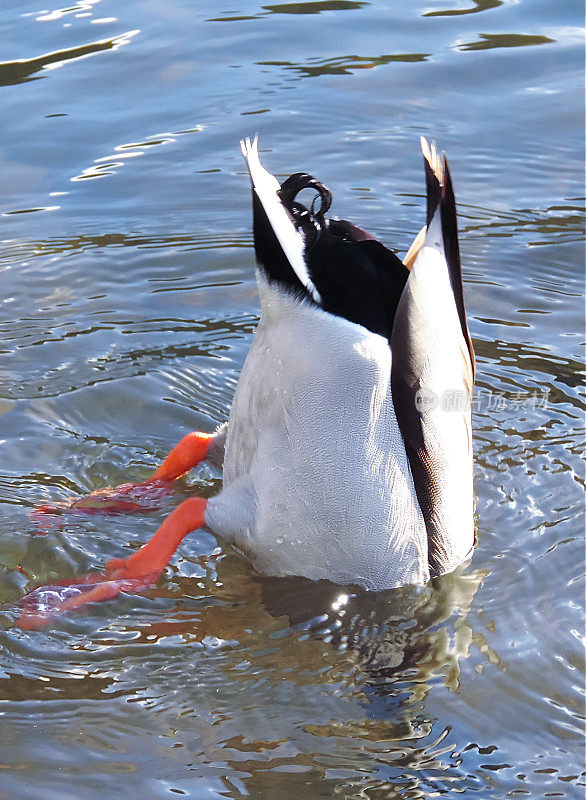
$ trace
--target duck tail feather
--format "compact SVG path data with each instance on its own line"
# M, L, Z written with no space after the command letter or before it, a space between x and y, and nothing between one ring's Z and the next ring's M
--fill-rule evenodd
M444 251L455 301L462 331L469 352L473 383L475 374L475 357L474 350L468 327L465 308L458 232L456 204L448 161L443 153L443 173L444 177L441 198L441 220Z
M471 402L473 381L472 352L465 315L454 195L447 162L439 157L436 148L423 139L422 146L426 174L428 223L408 259L413 265L398 306L391 336L392 363L391 386L394 407L408 458L418 501L428 532L428 553L430 569L434 575L449 571L466 558L474 542L472 475Z
M256 256L259 264L269 279L274 279L312 298L316 303L321 304L321 298L310 276L305 257L305 242L279 198L280 185L277 179L263 167L258 153L258 133L253 139L247 138L240 141L242 153L246 161L253 188L253 224Z
M426 179L427 197L427 226L428 228L440 203L443 184L443 174L442 163L438 155L435 142L429 143L422 135L421 140L421 147L424 159L424 163Z

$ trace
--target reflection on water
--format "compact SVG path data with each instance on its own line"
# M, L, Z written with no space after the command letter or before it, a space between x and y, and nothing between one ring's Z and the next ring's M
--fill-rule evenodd
M368 4L364 2L356 2L353 0L319 0L315 2L289 3L263 6L263 8L273 13L296 14L317 14L328 11L335 11L359 9Z
M11 0L0 9L5 41L0 77L2 100L0 295L0 766L2 798L126 798L133 789L142 797L369 798L581 798L585 781L583 750L584 403L583 390L583 18L570 3L487 0L404 2L199 3L90 0L33 11L19 0ZM202 464L150 513L102 518L73 517L43 531L28 515L32 507L128 480L142 480L188 429L212 430L225 418L258 317L247 180L236 143L259 129L265 162L281 176L302 168L314 173L334 191L335 212L368 228L403 255L423 222L424 202L418 136L434 137L448 153L457 190L467 305L478 362L478 401L474 407L477 549L471 564L426 586L376 594L302 579L260 579L244 559L224 549L204 530L189 536L156 588L66 616L51 629L29 633L14 627L20 598L36 584L89 571L140 546L181 498L220 490L219 471Z
M0 87L40 79L42 75L34 76L37 72L61 66L69 60L83 58L99 52L115 49L128 43L139 31L131 31L123 35L105 40L93 42L86 45L69 49L47 53L36 58L5 62L0 62Z
M524 232L532 234L531 240L526 243L530 246L551 245L575 242L582 243L584 231L584 206L569 202L563 205L556 205L543 209L512 209L506 213L493 209L465 206L460 209L461 226L462 232L478 231L482 236L519 236Z
M460 49L464 51L484 50L498 48L510 48L530 46L552 43L554 40L545 36L534 35L502 34L495 35L489 34L480 34L479 41L469 43L461 45Z
M234 15L234 12L224 12L225 15L207 20L211 22L224 22L245 21L261 17L270 14L291 14L314 15L329 11L338 11L359 9L370 4L365 2L357 2L354 0L317 0L317 2L287 3L286 4L266 5L262 6L260 11L251 16L240 16Z
M316 785L332 770L354 784L355 758L371 760L386 777L406 778L409 785L474 787L478 781L461 769L462 756L456 752L447 728L441 729L424 712L425 699L434 686L442 685L449 693L459 692L460 659L473 659L478 675L486 668L500 669L498 658L469 617L470 605L482 578L477 572L444 577L425 590L387 592L380 595L355 594L331 585L300 580L243 580L241 564L226 558L214 577L214 567L200 558L198 575L176 577L170 588L155 590L166 619L154 622L148 606L157 600L140 597L131 622L122 615L116 624L94 631L91 640L80 635L85 624L78 620L64 623L70 639L66 663L58 661L47 671L46 657L61 651L59 630L44 635L45 658L39 658L22 632L8 631L1 636L11 655L7 669L21 672L17 680L5 679L0 690L6 699L19 698L27 704L72 701L97 704L86 748L101 750L105 744L100 733L100 705L115 706L115 739L132 724L134 701L145 711L158 711L157 730L179 717L187 747L198 741L200 749L211 733L210 725L221 728L214 736L227 779L244 781L249 791L266 780L267 760L278 773L279 767L304 765L304 772L315 772ZM262 717L262 698L268 696L290 710L285 719L278 720ZM238 696L247 697L241 709L248 722L242 733L230 710ZM49 711L65 742L73 719ZM197 690L205 683L207 693L215 686L212 706ZM321 753L314 765L308 754L314 749ZM293 604L296 612L288 625L287 617ZM295 718L298 713L305 720L298 729ZM119 698L132 702L126 712ZM489 768L495 757L484 756Z
M454 16L466 14L471 14L495 8L503 4L503 0L473 0L474 6L470 8L458 9L450 9L426 12L423 16Z
M393 62L424 62L429 54L419 53L411 53L409 54L383 55L375 57L369 57L350 55L337 57L324 60L315 58L310 59L304 64L296 64L284 61L273 61L259 62L259 66L271 66L282 67L288 70L293 70L303 77L314 77L324 75L340 75L349 74L356 70L370 69Z

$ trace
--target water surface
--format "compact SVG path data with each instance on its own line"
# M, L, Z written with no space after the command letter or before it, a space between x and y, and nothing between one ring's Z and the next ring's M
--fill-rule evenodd
M0 445L0 798L16 799L163 798L459 798L583 798L583 398L582 392L584 215L583 8L575 1L535 0L323 1L273 4L176 0L81 0L61 9L21 0L4 0L0 11L2 127L0 151ZM470 566L425 588L359 596L327 584L257 578L249 565L203 530L188 538L155 589L71 614L41 633L14 627L21 596L39 582L82 573L140 545L183 496L218 491L221 477L206 465L193 472L161 509L139 517L69 518L63 528L39 537L28 513L34 505L145 476L189 429L211 430L224 419L258 318L247 182L237 140L259 130L264 161L275 174L311 171L334 191L333 212L365 226L403 255L424 220L423 174L417 140L422 133L448 152L458 198L467 308L478 361L475 419L475 466L479 546Z

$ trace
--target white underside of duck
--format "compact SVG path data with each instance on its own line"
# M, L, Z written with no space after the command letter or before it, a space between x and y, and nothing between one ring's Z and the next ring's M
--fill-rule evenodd
M385 338L288 295L258 276L262 315L234 397L225 449L223 492L209 502L205 523L250 558L258 572L275 575L301 575L313 579L325 578L339 583L354 583L376 590L409 583L422 583L428 579L427 536L391 397L391 351Z

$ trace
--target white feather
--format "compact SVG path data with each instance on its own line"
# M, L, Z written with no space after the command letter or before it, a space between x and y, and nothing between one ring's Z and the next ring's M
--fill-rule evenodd
M417 346L425 355L425 368L419 378L419 384L422 391L436 401L423 415L422 422L428 456L441 466L435 522L443 529L449 527L449 541L444 541L445 556L451 570L469 556L474 544L472 447L470 393L471 387L467 382L463 364L469 364L469 353L463 335L451 285L444 249L439 207L430 224L425 241L415 260L405 290L424 313L426 323L424 328L413 329L413 336L419 340Z
M242 152L246 160L253 187L264 209L273 230L288 260L299 279L317 303L321 305L321 297L309 275L304 256L304 240L291 221L277 194L280 186L276 178L263 167L260 161L258 153L258 135L253 140L247 139L240 141Z

